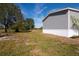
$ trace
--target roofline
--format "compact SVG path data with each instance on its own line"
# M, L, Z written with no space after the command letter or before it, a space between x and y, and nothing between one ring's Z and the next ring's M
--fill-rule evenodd
M66 10L70 10L79 11L79 9L77 9L68 7L66 8L55 10L53 10L48 13L49 14L61 11Z
M66 8L56 10L50 11L46 17L44 18L43 23L48 16L50 14L58 12L65 10L71 10L79 12L79 9L77 9L68 7Z

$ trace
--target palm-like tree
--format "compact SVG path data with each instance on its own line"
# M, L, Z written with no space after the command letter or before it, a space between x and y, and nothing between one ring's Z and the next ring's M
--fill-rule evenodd
M79 18L74 16L71 16L72 26L73 29L77 31L77 32L79 36Z

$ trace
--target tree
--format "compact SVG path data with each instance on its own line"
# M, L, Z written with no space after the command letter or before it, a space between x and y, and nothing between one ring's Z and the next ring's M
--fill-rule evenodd
M26 30L30 30L34 29L34 19L30 18L27 18L25 21L25 28Z
M3 3L5 4L0 4L0 23L4 25L5 29L5 32L7 32L8 28L11 28L9 27L14 26L14 24L19 22L19 21L23 20L23 17L20 9L17 5L16 7L16 4L9 4ZM21 23L20 22L20 24L21 24Z

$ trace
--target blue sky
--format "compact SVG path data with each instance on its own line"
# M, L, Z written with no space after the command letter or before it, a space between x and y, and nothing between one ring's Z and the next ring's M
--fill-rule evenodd
M45 16L47 16L50 11L63 8L70 7L79 9L79 3L24 3L20 4L21 3L17 4L20 8L22 13L23 13L24 18L33 18L35 23L35 27L38 28L42 26L43 24L42 25L42 20L43 20Z

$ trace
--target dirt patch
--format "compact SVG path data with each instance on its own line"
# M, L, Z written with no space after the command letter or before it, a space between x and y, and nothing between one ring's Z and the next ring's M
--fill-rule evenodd
M0 37L0 41L3 40L16 40L14 38L16 37L14 36L3 36L5 37Z

